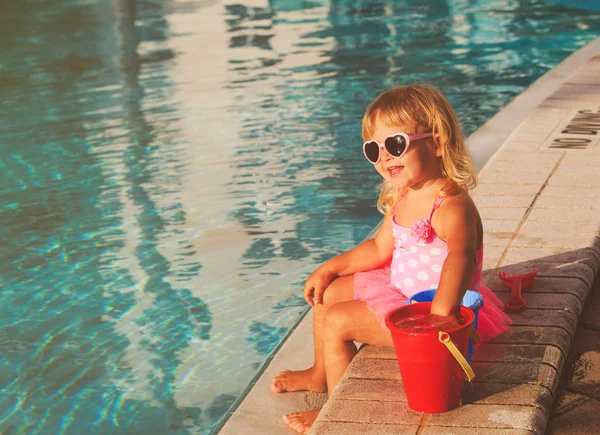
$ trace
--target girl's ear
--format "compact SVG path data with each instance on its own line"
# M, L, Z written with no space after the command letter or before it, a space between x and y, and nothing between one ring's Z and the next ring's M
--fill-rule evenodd
M442 147L440 141L440 135L441 134L437 133L433 135L433 137L434 155L437 157L442 157Z

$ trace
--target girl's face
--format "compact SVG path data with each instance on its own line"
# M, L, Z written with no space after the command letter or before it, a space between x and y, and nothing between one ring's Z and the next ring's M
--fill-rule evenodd
M388 180L397 190L406 188L417 190L437 182L442 178L440 167L441 150L431 137L411 142L407 151L401 158L393 158L385 149L379 150L382 154L379 162L374 165L376 169L384 179ZM414 128L409 125L399 125L389 126L380 121L378 116L375 123L375 130L372 139L384 144L385 138L395 133L402 132L409 134L415 134Z

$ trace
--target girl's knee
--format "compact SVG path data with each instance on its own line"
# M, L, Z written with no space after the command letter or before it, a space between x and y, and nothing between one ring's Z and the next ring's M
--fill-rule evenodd
M352 321L351 317L347 310L344 309L343 304L335 304L328 310L324 320L323 328L323 332L325 340L332 339L342 339L346 340L349 339L348 334Z
M326 305L333 305L339 302L350 300L352 300L354 296L354 284L353 276L342 276L344 277L339 277L332 281L326 289L323 295L323 303Z
M337 297L336 291L337 293L338 285L336 284L337 280L337 279L330 283L329 285L325 290L323 294L323 304L326 305L331 305L335 304L337 300L336 295Z

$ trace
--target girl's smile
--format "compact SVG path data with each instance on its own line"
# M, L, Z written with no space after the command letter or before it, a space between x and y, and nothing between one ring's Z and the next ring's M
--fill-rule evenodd
M438 181L441 176L439 161L439 147L431 144L431 137L411 142L405 154L398 158L390 155L385 146L380 149L381 154L378 162L373 165L384 179L388 180L395 188L400 189L408 188L418 190ZM372 139L382 144L389 137L400 131L414 134L415 128L410 125L399 125L387 126L378 117L375 122L375 130Z
M391 178L397 175L401 174L404 169L404 166L398 165L392 165L394 166L387 167L386 170Z

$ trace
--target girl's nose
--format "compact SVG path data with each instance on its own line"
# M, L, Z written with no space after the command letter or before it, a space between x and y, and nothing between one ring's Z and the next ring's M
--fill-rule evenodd
M381 159L382 161L386 161L391 159L394 157L390 155L385 148L386 147L381 147L383 148L380 148L381 155Z

